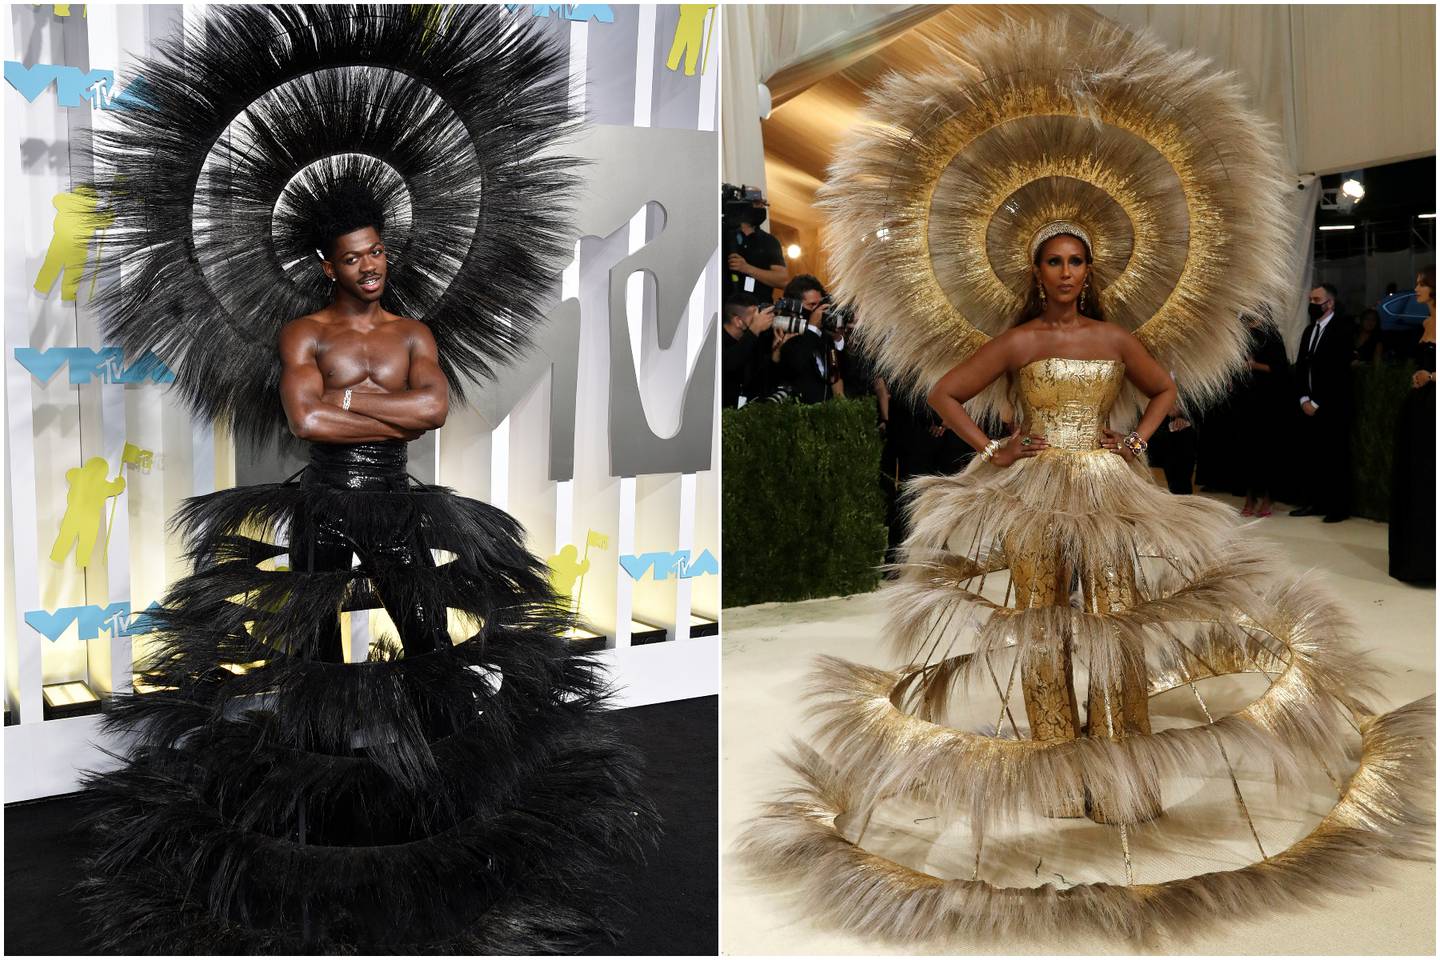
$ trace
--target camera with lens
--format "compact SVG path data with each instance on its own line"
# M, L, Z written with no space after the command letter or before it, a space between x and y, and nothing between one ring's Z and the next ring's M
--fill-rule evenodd
M853 306L846 304L837 304L830 295L826 294L820 302L828 308L823 315L821 324L822 330L828 332L845 329L853 325L855 319Z
M781 297L774 302L774 318L771 328L777 333L792 334L801 332L806 329L808 314L800 298L785 298Z
M758 228L768 216L767 204L760 188L724 183L721 190L722 228L727 235L738 231L742 223L747 223Z
M814 311L805 309L802 299L797 298L781 298L775 301L775 317L772 327L776 332L791 334L805 330ZM852 324L854 319L854 309L847 305L837 305L831 296L826 293L817 306L823 305L827 307L822 316L819 325L822 331L829 333L846 328Z

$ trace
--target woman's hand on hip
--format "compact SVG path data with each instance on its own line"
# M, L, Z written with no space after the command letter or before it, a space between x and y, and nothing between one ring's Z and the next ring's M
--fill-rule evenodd
M997 466L1004 468L1009 466L1019 459L1033 457L1049 447L1043 435L1028 432L1018 428L993 455L990 461Z
M1126 435L1106 428L1100 445L1105 449L1118 454L1128 461L1134 461L1136 456L1123 442Z

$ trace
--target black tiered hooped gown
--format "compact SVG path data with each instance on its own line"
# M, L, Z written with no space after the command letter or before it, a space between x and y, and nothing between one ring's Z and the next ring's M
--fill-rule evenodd
M607 689L592 660L569 655L566 615L516 521L501 510L407 477L403 443L312 444L310 466L297 478L192 497L172 519L194 571L168 588L138 667L142 693L116 695L106 714L122 764L90 779L94 838L81 880L95 948L123 953L547 953L582 950L616 934L613 868L654 833L655 812L637 791L637 762L602 711ZM360 218L384 236L390 259L382 307L427 326L454 405L527 350L573 249L574 164L561 147L578 130L567 45L534 19L493 4L216 4L199 26L162 40L130 66L144 81L145 109L116 111L94 140L94 192L106 217L107 272L94 305L106 338L133 358L152 352L176 372L175 389L197 420L259 444L288 436L277 344L282 325L335 299L316 256L321 234ZM383 609L396 628L345 663L341 612Z
M1399 580L1419 584L1433 584L1435 580L1435 430L1436 389L1433 381L1412 390L1403 403L1396 431L1389 529L1389 575ZM1415 349L1418 368L1435 374L1436 346L1434 341L1421 341Z
M597 711L606 693L592 663L569 654L544 563L524 549L521 526L502 510L408 478L403 442L315 446L303 477L191 497L174 519L196 571L172 586L158 612L143 693L116 696L105 722L133 742L128 763L90 782L97 840L83 889L99 945L129 952L228 953L302 952L539 953L576 951L612 933L615 916L605 894L609 869L653 832L655 815L638 793L636 760ZM331 662L320 647L338 638L338 612L385 606L403 635L379 638L363 663ZM323 528L332 552L338 537L353 548L355 561L318 568L311 549ZM437 616L456 624L443 644L430 645Z

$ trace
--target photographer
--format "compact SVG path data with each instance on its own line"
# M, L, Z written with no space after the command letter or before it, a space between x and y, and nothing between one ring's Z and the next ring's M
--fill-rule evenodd
M764 352L760 337L769 331L774 318L774 309L771 303L757 304L751 296L742 293L733 295L725 304L725 321L722 339L722 405L729 408L739 407L763 393L761 358Z
M802 275L789 282L776 309L776 316L798 314L803 320L804 328L787 333L779 324L772 326L771 359L775 382L803 403L820 403L832 394L843 395L843 384L839 379L838 352L844 349L843 334L832 319L827 321L826 315L834 306L818 279L810 275Z
M749 294L761 305L773 299L774 288L784 285L790 278L779 240L761 228L768 215L767 204L758 188L724 184L722 188L722 247L726 262L724 294L727 301L737 294Z

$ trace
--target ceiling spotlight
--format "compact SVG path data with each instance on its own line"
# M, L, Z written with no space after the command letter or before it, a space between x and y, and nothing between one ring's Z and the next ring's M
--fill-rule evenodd
M1358 201L1362 199L1365 195L1365 189L1362 183L1358 180L1352 177L1344 181L1341 186L1342 193L1353 200Z
M786 256L791 259L795 259L801 257L802 249L798 244L792 243L786 247Z
M1355 229L1355 225L1351 224L1345 225L1329 225L1319 226L1317 230L1326 231L1347 230L1351 230Z
M1432 219L1432 220L1436 218L1436 214L1432 212L1418 215L1418 219Z

